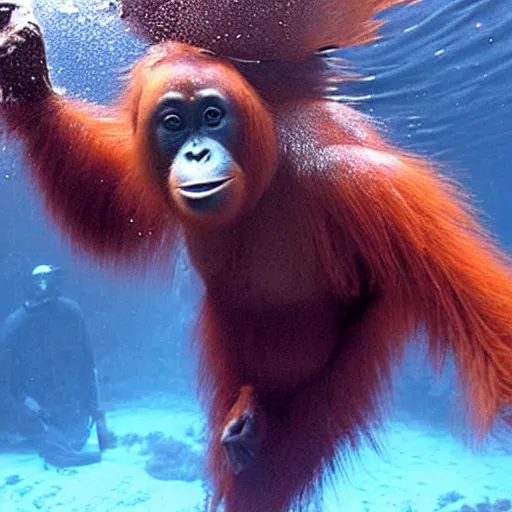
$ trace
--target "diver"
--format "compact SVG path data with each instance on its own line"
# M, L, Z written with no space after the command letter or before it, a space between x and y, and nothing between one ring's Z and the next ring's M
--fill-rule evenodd
M0 415L7 419L17 433L31 441L43 459L49 464L59 467L78 466L96 463L101 460L101 452L113 444L113 435L107 430L105 415L99 408L97 374L84 320L80 306L60 294L61 272L59 268L49 265L39 265L33 269L28 284L28 294L24 304L4 321L0 334ZM89 450L86 445L95 424L100 449Z

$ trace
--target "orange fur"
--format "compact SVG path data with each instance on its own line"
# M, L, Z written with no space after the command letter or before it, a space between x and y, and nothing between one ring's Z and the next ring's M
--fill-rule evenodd
M152 261L155 254L158 259L163 258L162 249L167 254L175 236L175 231L167 221L168 212L157 208L158 202L153 202L150 209L145 207L147 203L140 200L140 190L135 183L129 184L127 179L134 164L132 144L133 134L122 109L113 109L65 99L56 94L51 94L42 101L28 104L18 103L4 105L2 115L10 130L25 143L26 151L25 155L33 170L33 176L43 192L48 210L72 241L81 244L100 260L115 255L123 263L134 258L139 261Z
M206 313L203 318L203 370L209 378L202 389L215 391L210 404L210 466L216 489L224 496L227 512L286 511L292 497L304 506L311 499L315 481L342 467L346 456L364 441L377 445L374 428L379 425L393 365L399 361L407 342L423 328L428 332L433 360L439 368L449 350L453 351L470 415L470 424L478 437L487 433L503 408L512 403L512 277L508 260L490 241L456 188L435 173L431 166L388 145L352 109L335 103L313 100L274 107L281 151L281 164L275 179L253 216L237 229L236 238L220 235L234 267L245 271L221 276L221 288L207 281ZM226 465L219 438L239 389L248 382L259 392L268 427L257 465L236 476Z
M429 164L389 146L367 127L359 127L367 138L356 145L344 139L340 131L338 144L325 146L324 123L318 119L318 125L311 135L319 139L318 155L319 171L312 177L331 175L310 188L331 215L338 219L341 231L349 232L371 271L371 282L386 295L393 289L394 312L415 330L426 327L434 362L439 367L450 349L454 352L459 378L467 390L466 401L474 429L479 436L488 433L494 420L512 400L512 318L509 312L512 307L512 277L509 258L498 250L488 234L476 221L474 212L457 186L438 175ZM339 255L326 252L325 264L329 269L339 265ZM344 115L342 106L327 109L339 119ZM340 170L337 176L328 172L335 167Z

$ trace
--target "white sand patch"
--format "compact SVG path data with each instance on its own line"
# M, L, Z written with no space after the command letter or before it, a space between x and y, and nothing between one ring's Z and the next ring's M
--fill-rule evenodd
M512 457L503 450L495 447L480 455L475 455L448 435L434 434L395 423L383 439L386 452L381 456L364 449L360 462L356 462L353 469L347 469L351 480L337 485L336 493L327 491L321 512L451 512L459 509L465 503L473 505L486 499L512 498ZM0 512L121 512L125 511L146 512L202 512L204 494L201 482L158 481L150 477L143 468L148 456L139 454L140 445L122 447L106 452L101 464L82 468L59 470L45 468L38 456L30 453L5 453L0 455ZM136 407L120 409L109 414L109 426L120 436L129 433L136 433L143 436L155 431L160 431L200 448L198 439L202 426L202 417L195 411L179 411ZM439 508L438 503L439 496L455 491L465 497L455 504ZM5 483L6 477L11 477L11 485ZM18 483L13 479L13 475L18 475Z
M336 491L337 502L333 492L327 492L323 510L327 512L433 512L437 510L444 512L458 511L464 503L473 506L488 498L492 501L508 498L512 500L512 457L499 447L489 447L484 453L477 455L448 435L411 429L401 424L394 424L387 435L383 437L385 453L380 456L368 450L363 450L360 464L356 461L354 471L349 471L350 481L339 485ZM439 508L438 497L455 491L465 497L453 505Z

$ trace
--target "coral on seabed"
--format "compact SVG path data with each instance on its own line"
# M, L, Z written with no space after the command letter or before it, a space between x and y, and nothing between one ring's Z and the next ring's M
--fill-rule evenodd
M512 512L512 500L508 499L499 499L493 502L487 500L472 506L465 504L460 508L459 512Z
M462 501L465 497L456 491L452 491L439 496L437 502L437 506L432 512L512 512L512 499L498 499L493 502L488 499L482 502L472 505L464 504L458 508L453 508L454 504ZM403 512L418 512L409 502Z
M170 436L154 445L152 457L146 462L146 471L153 477L160 480L174 480L191 481L198 480L203 478L203 466L202 457L196 453L186 444L176 440Z
M126 434L121 439L121 445L131 448L137 445L141 446L139 454L150 456L145 465L146 472L151 476L159 480L177 480L188 481L201 480L204 478L203 463L203 454L189 444L178 440L171 436L167 436L162 432L155 431L150 433L144 437L137 434Z

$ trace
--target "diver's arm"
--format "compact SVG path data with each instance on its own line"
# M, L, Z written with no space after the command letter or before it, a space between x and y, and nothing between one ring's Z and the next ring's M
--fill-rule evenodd
M86 354L84 358L83 375L83 393L85 410L87 410L96 426L96 430L98 439L99 446L101 451L114 447L116 443L116 437L108 428L105 412L100 408L99 401L99 386L96 366L95 365L94 355L86 334L85 333L86 347Z
M81 325L82 341L84 349L84 354L81 371L81 394L82 406L95 422L102 414L99 407L99 389L96 365L94 355L84 320L82 318Z
M96 425L96 431L101 452L116 445L116 436L108 429L105 412L100 407L100 398L98 378L94 355L85 322L82 314L78 307L80 318L80 332L83 349L83 357L81 367L81 404L83 409L90 417Z

